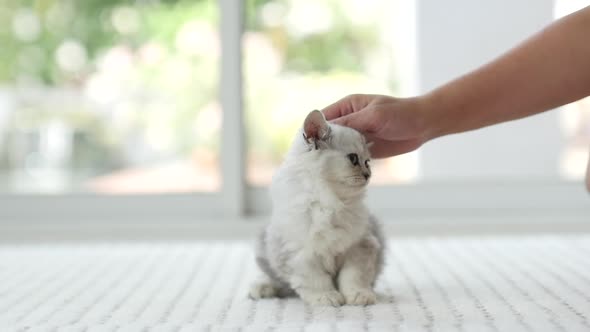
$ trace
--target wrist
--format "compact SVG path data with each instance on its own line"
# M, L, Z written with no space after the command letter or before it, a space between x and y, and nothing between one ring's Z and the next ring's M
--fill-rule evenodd
M439 117L443 112L441 108L443 104L439 97L431 92L414 98L417 104L417 110L419 114L419 131L424 143L441 136L445 135L445 127L444 120L446 119Z

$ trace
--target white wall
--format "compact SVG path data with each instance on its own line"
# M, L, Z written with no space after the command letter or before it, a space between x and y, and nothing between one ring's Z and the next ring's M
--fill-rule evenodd
M417 24L418 88L420 92L426 92L485 63L504 52L549 23L553 20L553 0L487 0L483 1L461 0L438 1L434 0L417 0ZM541 115L464 134L450 136L428 143L421 151L421 176L425 180L468 178L490 179L497 178L558 178L559 156L563 143L558 124L557 112L550 112Z

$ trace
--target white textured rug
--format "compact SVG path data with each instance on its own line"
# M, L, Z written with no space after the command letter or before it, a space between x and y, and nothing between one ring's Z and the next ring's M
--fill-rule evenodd
M313 308L304 305L299 299L251 301L246 296L248 285L254 276L254 264L249 244L245 242L106 244L0 245L0 331L198 331L202 330L287 331L590 331L590 236L558 237L419 238L392 240L387 257L388 265L377 287L381 295L380 304L367 307Z

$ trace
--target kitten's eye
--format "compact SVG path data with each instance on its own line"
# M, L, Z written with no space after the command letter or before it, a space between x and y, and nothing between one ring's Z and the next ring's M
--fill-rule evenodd
M352 153L347 155L349 159L353 165L358 165L359 163L359 159L357 154L356 153Z
M369 168L370 166L369 165L369 161L371 160L366 160L365 163L365 167Z

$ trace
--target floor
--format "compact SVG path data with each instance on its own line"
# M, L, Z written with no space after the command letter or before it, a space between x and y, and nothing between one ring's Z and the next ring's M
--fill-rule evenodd
M387 260L387 267L378 284L379 303L370 307L313 308L305 305L298 299L251 301L246 296L248 285L254 277L254 265L249 243L241 241L197 242L136 242L90 243L6 244L0 245L0 331L273 331L584 331L590 331L590 236L553 236L423 237L391 239Z

